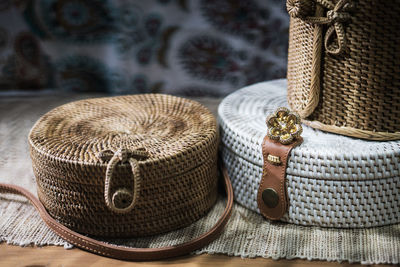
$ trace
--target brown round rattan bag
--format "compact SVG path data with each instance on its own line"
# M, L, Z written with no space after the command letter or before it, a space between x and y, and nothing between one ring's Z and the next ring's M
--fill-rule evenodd
M198 219L207 212L217 199L217 158L218 138L215 118L205 107L194 101L166 95L146 94L92 99L73 102L56 108L44 115L33 127L29 136L34 173L37 179L38 196L51 216L64 225L80 233L106 237L130 237L151 235L168 231L188 225Z
M227 195L226 207L220 217L208 231L189 241L171 246L156 248L144 248L124 247L97 240L86 235L109 237L127 237L146 236L165 232L189 225L204 215L215 203L217 196L217 160L218 136L215 118L207 109L197 102L177 97L157 94L125 96L91 99L74 102L53 109L38 120L29 134L29 140L34 171L37 181L39 199L22 187L0 183L0 193L13 193L25 196L39 212L44 222L58 235L73 245L98 255L127 260L157 260L186 254L202 247L216 239L228 221L232 210L233 202L233 190L226 169L220 164Z

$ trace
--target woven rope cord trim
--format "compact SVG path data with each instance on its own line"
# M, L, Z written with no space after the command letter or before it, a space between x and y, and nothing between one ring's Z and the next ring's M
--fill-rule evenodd
M400 140L400 132L390 133L384 132L380 132L357 129L351 127L337 126L333 125L329 125L316 121L303 120L303 123L313 128L325 131L353 137L365 139L370 140L383 141Z
M312 28L312 53L313 55L311 63L311 67L310 74L311 72L310 88L308 98L300 107L296 106L297 102L289 102L289 105L292 109L297 111L302 118L306 118L313 113L319 102L320 92L320 82L321 60L321 56L323 51L322 46L323 41L322 38L322 27L317 25ZM322 16L323 12L323 7L317 5L315 12L315 16ZM308 4L312 1L308 1L307 5Z

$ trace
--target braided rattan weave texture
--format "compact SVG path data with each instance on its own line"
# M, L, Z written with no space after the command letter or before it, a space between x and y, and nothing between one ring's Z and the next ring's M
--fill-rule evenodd
M51 215L63 224L79 232L93 235L114 237L143 236L164 232L190 224L206 213L215 202L217 194L217 158L218 136L215 118L206 108L194 101L166 95L148 94L142 95L98 98L73 102L56 108L43 116L32 128L29 137L33 167L37 180L39 198ZM105 204L105 179L110 157L119 154L110 182L110 195L123 188L117 198L138 190L137 199L132 210L122 213L116 212ZM134 179L138 187L134 189ZM145 151L146 157L142 155Z
M283 221L304 225L313 225L348 228L353 227L368 227L384 225L400 222L400 141L388 141L384 142L368 141L323 132L304 126L303 138L305 142L291 151L287 171L287 184L289 203L288 213L283 217ZM273 112L277 107L286 106L286 80L277 80L247 87L232 94L223 100L219 107L218 114L221 127L222 147L223 160L226 165L233 184L236 201L248 208L258 212L256 197L259 184L262 174L263 161L261 147L262 141L267 131L265 120L268 114Z
M297 0L288 0L287 5L291 16L288 64L288 101L291 108L298 111L302 117L307 119L305 123L315 128L350 136L372 140L400 140L400 39L397 32L400 27L400 5L398 1L360 0L312 0L315 5L309 5L311 1Z

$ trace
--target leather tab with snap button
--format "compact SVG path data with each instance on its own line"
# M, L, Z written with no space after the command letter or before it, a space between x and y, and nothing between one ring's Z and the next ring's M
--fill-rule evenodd
M260 213L265 217L271 220L279 220L286 213L288 206L286 183L286 171L289 154L293 148L301 144L303 140L300 135L302 131L301 121L299 116L285 108L280 108L272 115L267 118L268 131L262 143L262 152L264 160L263 173L261 181L258 189L257 202Z

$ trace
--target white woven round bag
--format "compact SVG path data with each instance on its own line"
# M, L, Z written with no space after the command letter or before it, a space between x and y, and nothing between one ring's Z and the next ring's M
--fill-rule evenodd
M391 141L379 142L362 140L319 131L303 125L303 143L291 151L286 171L286 183L289 205L287 213L283 216L282 221L303 225L315 225L329 227L351 228L381 226L400 222L400 141ZM273 113L278 107L287 106L286 97L286 80L276 80L246 87L226 97L219 106L218 114L221 128L223 161L226 165L233 184L236 201L254 211L259 212L257 205L257 193L263 170L262 142L267 132L267 127L265 121L267 115Z

